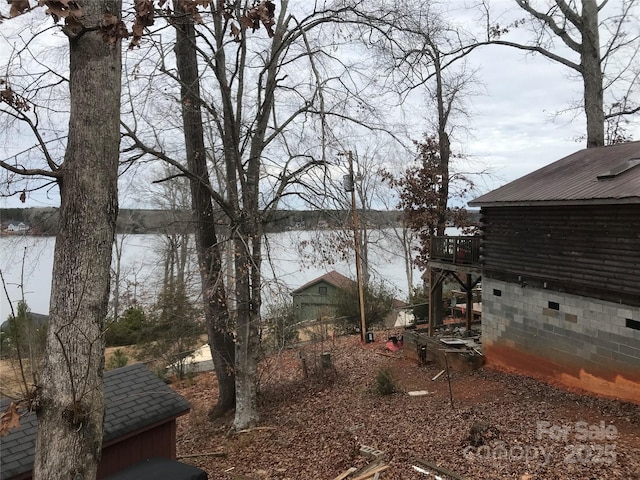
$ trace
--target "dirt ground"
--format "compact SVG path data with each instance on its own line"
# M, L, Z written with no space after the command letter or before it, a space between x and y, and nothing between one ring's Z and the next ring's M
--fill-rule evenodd
M17 360L0 360L0 395L7 396L10 398L18 399L24 397L24 388L21 379L20 369ZM129 365L135 361L135 351L134 347L109 347L105 349L105 364L107 364L115 351L119 349L123 351L128 360ZM32 377L29 374L28 364L25 364L25 380L30 387L33 383Z
M388 466L379 479L431 479L440 478L541 480L550 479L640 479L640 406L561 390L528 378L484 369L471 373L451 372L451 395L446 374L431 380L441 369L433 365L420 365L406 358L402 352L385 353L384 342L362 345L357 337L345 337L319 345L307 346L305 352L310 377L303 378L298 349L269 356L261 365L259 408L261 418L260 427L247 432L228 435L232 417L209 422L206 413L215 402L217 388L214 373L205 373L174 387L192 403L192 412L178 420L178 455L181 461L193 464L207 471L210 479L334 479L351 467L362 468L374 460L360 454L362 444L381 451L383 464ZM376 395L373 391L376 375L382 369L390 369L398 392L387 396ZM318 354L330 351L334 368L321 370ZM419 462L420 458L455 473L458 477L441 474ZM426 395L410 396L411 391L427 391Z

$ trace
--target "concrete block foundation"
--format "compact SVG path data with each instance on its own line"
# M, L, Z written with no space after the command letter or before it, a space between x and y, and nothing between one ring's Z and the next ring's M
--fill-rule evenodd
M483 292L482 345L487 365L500 367L541 378L567 386L640 404L640 308L618 304L500 281L484 277L483 282Z

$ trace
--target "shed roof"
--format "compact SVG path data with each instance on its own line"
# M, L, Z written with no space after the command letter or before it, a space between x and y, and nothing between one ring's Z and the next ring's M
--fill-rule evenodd
M356 283L353 280L347 277L334 270L327 273L308 282L292 292L292 294L299 293L321 282L325 282L337 288L342 289L348 288Z
M640 142L628 142L611 146L583 149L477 198L468 203L472 206L499 206L553 204L593 204L616 203L640 203Z
M143 364L138 363L105 372L104 376L106 412L104 422L103 446L113 442L119 438L133 432L143 430L164 420L168 421L189 411L190 405L185 399L173 390ZM0 439L0 471L4 480L32 470L33 466L37 420L35 412L26 412L22 417L19 427ZM3 412L11 401L3 397L0 401L0 408Z
M29 312L33 325L38 326L46 325L49 320L49 315L39 314L40 313ZM0 330L4 330L8 328L10 324L8 320L6 320L0 324Z

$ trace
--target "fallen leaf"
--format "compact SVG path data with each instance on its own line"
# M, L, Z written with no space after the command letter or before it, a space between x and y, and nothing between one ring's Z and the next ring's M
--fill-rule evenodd
M10 13L10 17L12 18L24 13L25 12L30 9L30 5L28 0L13 0L11 3Z
M0 437L8 435L12 429L19 427L20 423L20 415L17 409L15 402L11 402L8 406L6 410L0 418Z

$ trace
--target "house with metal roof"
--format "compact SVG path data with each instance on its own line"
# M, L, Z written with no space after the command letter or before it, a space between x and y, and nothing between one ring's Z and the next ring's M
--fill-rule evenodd
M173 479L191 478L206 479L206 473L201 471L194 477L193 467L176 463L176 418L190 411L190 404L141 363L105 372L104 377L106 406L102 452L97 479L104 479L113 475L127 475L127 469L131 467L136 473L134 478L169 478L164 476L147 476L159 463L166 466L164 470L178 472ZM36 414L32 412L22 412L20 426L0 439L0 479L5 480L23 480L32 478L37 422ZM0 407L4 412L10 401L4 397L0 402ZM191 476L180 476L179 472L186 469Z
M482 234L481 251L483 287L482 342L488 365L505 367L572 387L640 403L640 141L581 150L473 200L469 205L481 207Z

